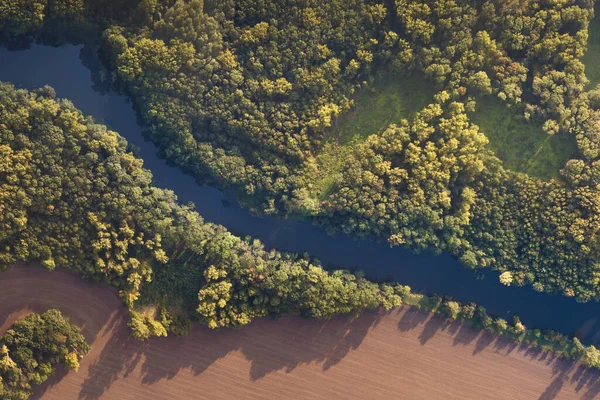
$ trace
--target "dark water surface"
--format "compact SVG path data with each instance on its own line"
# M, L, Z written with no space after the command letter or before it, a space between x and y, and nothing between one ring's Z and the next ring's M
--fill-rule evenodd
M595 320L600 313L600 303L580 304L564 296L539 293L530 288L506 287L499 283L496 271L483 270L484 280L475 280L473 273L447 254L436 256L430 253L414 254L402 247L391 248L385 243L379 243L369 240L355 240L343 235L329 236L324 230L309 223L270 217L256 217L238 206L233 195L210 187L197 185L194 179L157 157L154 145L144 140L133 109L125 97L113 92L106 94L93 90L92 72L82 64L80 57L84 50L82 46L67 45L59 47L32 45L29 49L12 52L0 47L0 80L9 81L19 87L31 89L48 84L55 88L58 96L71 100L75 106L115 130L140 149L138 155L143 158L145 167L152 170L157 187L172 189L181 202L193 201L198 211L207 221L223 225L236 234L257 237L268 247L294 252L307 252L318 258L328 267L355 268L362 269L368 277L375 279L391 279L410 286L417 292L447 294L462 302L474 301L486 307L491 314L510 319L517 314L526 326L552 329L568 334L578 333L589 343L597 343L600 338L600 323ZM82 57L89 64L89 57Z

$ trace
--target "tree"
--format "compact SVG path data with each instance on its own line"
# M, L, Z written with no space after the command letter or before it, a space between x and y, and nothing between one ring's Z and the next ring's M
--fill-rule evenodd
M505 333L508 329L508 325L507 321L501 318L496 318L494 322L496 331L497 332L500 334L501 334Z
M585 348L582 359L585 364L591 367L597 367L600 363L600 350L597 349L592 345Z
M513 276L512 272L508 271L506 271L501 274L500 273L499 279L500 281L503 285L510 286L513 281Z
M18 0L14 1L2 1L0 4L0 31L5 34L19 35L33 31L41 27L45 16L44 12L47 2L46 0Z

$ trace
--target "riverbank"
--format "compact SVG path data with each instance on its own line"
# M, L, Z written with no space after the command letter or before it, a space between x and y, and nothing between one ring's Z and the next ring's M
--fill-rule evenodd
M104 93L95 90L92 68L94 61L89 59L92 54L83 47L70 45L55 47L33 45L28 50L13 52L0 48L0 58L7 61L0 65L0 80L7 80L30 89L48 84L54 87L59 97L68 98L85 113L94 116L99 122L106 123L137 147L146 167L152 170L156 186L173 190L181 203L193 202L204 219L224 226L234 233L242 236L247 235L260 239L266 247L298 253L307 252L318 259L329 269L362 269L369 279L403 282L418 292L446 294L463 303L472 301L482 305L492 314L511 321L513 315L519 315L526 326L540 326L570 335L577 334L589 344L598 344L600 324L594 316L600 314L600 302L581 304L567 297L536 292L530 288L507 287L498 283L497 272L486 269L476 271L483 280L478 280L473 273L447 254L436 256L427 252L418 255L405 248L399 247L390 248L387 243L378 243L368 239L356 240L343 235L329 236L325 230L309 223L268 217L259 218L238 206L232 193L223 193L211 187L198 186L192 177L169 165L156 155L156 148L144 139L134 111L124 96L112 92Z
M154 338L145 343L130 339L126 311L120 303L115 290L101 284L87 283L65 269L50 272L40 268L16 268L0 274L0 283L4 289L0 295L0 314L2 326L23 313L58 308L75 323L83 327L83 332L92 347L90 354L83 359L79 373L62 371L35 392L33 399L100 398L145 398L149 399L209 397L216 398L266 398L274 395L289 398L405 398L490 399L560 399L593 399L600 391L600 373L546 351L474 330L468 326L406 307L387 313L368 312L356 319L338 318L326 322L287 317L280 320L260 319L243 328L212 331L195 323L187 337Z
M5 60L0 66L0 78L29 89L48 84L55 88L58 96L67 98L86 114L94 116L100 123L106 123L140 149L138 154L144 161L144 165L153 172L155 186L174 190L181 203L193 202L205 221L222 225L239 236L249 235L259 239L267 248L299 253L307 252L318 259L329 269L345 268L363 270L369 279L403 282L418 292L446 294L463 303L472 301L482 305L492 314L511 321L513 315L519 315L526 326L540 326L570 335L577 334L589 344L599 344L600 322L593 316L600 315L600 303L594 302L582 304L564 296L539 293L528 287L506 287L498 282L497 272L486 269L477 270L479 279L468 269L446 254L436 256L426 251L418 255L403 247L390 248L387 243L378 243L368 239L356 240L343 235L329 236L325 230L309 223L268 217L259 218L238 206L232 193L224 193L214 188L197 185L194 179L157 156L154 144L145 141L134 111L125 97L112 92L107 93L96 91L93 55L86 47L68 45L57 47L33 45L29 49L15 52L0 48L0 59Z

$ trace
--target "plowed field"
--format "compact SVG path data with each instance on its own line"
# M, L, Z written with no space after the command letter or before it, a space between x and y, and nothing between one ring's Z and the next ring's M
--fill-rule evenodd
M93 350L82 362L79 373L60 371L48 382L37 389L33 398L44 399L262 399L349 399L541 399L594 398L600 391L600 374L573 362L510 341L479 333L457 323L450 324L442 319L405 308L387 314L367 313L357 319L339 318L326 322L310 321L290 316L278 321L266 319L256 321L244 328L213 331L196 325L187 337L169 337L141 343L129 338L125 312L114 291L104 285L87 283L65 271L48 272L40 268L19 267L0 275L0 333L4 332L15 318L28 312L58 308L74 322L82 326Z

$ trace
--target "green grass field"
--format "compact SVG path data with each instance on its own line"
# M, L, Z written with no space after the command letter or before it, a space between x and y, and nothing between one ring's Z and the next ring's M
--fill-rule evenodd
M499 98L487 96L477 100L477 110L469 115L472 120L489 139L491 147L507 169L520 172L524 172L532 176L547 180L557 176L569 158L576 153L576 145L573 137L559 134L553 136L546 134L538 124L528 123L519 117L515 110L507 108Z
M413 117L415 113L433 101L434 90L431 85L419 76L398 77L386 75L379 78L367 88L358 91L355 96L355 104L354 108L339 118L327 134L326 142L316 160L318 173L314 178L314 195L321 200L326 199L336 181L336 175L344 160L344 156L355 144L364 140L370 135L380 133L393 123L397 123L403 119Z
M585 71L587 79L590 81L588 87L593 88L600 82L600 3L596 3L595 10L595 18L591 23L589 28L588 49L582 59L585 66Z
M405 118L412 118L415 113L433 101L434 90L430 84L418 75L404 78L386 76L377 80L374 84L356 93L354 109L339 118L327 134L325 143L316 159L316 175L311 177L313 181L312 190L313 196L321 200L326 199L334 186L337 173L343 164L346 155L354 146L373 134L380 133L392 123L396 123ZM574 139L561 134L552 136L546 134L538 124L530 124L520 118L516 110L507 108L503 102L492 96L487 96L478 100L476 111L469 115L473 121L489 139L491 147L507 169L528 174L546 180L557 176L569 158L577 152Z
M392 123L396 123L405 118L411 118L418 111L431 102L434 91L430 84L419 76L414 75L402 78L388 75L379 78L366 89L360 90L356 93L354 109L340 117L328 136L330 139L337 140L342 145L348 144L354 139L365 139L370 135L384 130Z

